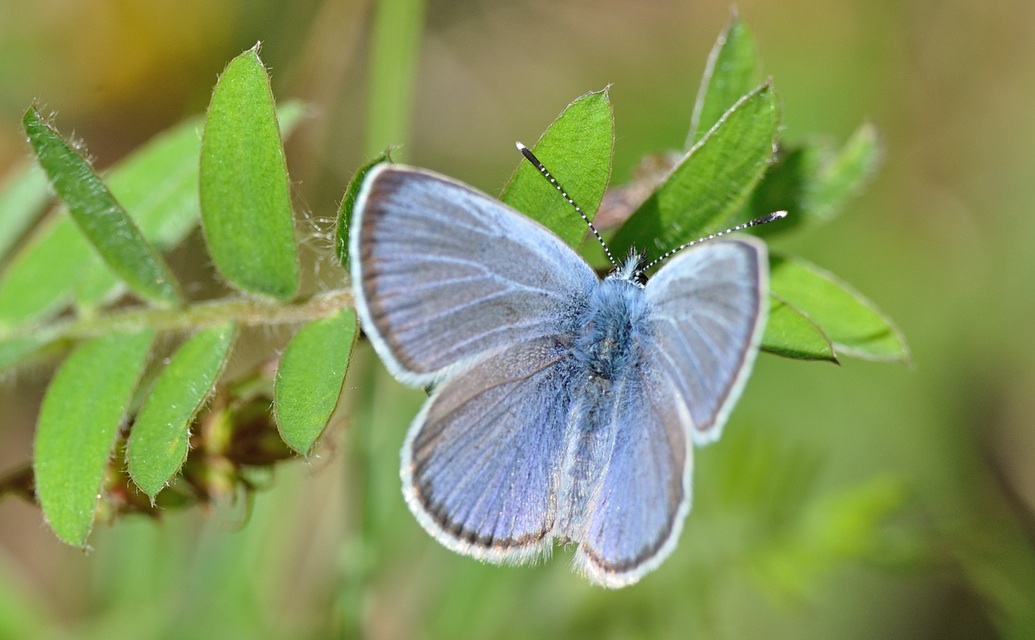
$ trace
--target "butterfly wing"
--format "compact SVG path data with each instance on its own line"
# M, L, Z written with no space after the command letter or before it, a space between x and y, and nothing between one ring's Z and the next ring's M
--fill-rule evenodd
M690 418L670 380L648 361L616 382L609 411L589 431L607 433L612 448L589 499L581 529L572 536L580 544L575 559L576 565L593 582L613 588L632 584L659 565L674 549L684 520L690 508L691 451L687 437Z
M768 266L765 245L751 237L712 241L679 254L663 267L646 285L645 295L653 307L652 330L656 343L654 351L658 365L665 371L689 410L693 425L690 436L698 445L715 440L747 381L756 356L767 314Z
M550 338L542 338L511 346L446 379L436 389L412 425L402 451L402 477L405 500L423 527L449 549L490 562L525 561L543 555L550 550L556 507L555 499L569 409L572 368L569 350Z
M393 165L381 165L371 171L357 200L350 238L350 261L357 309L365 331L393 375L412 384L428 384L441 379L446 368L501 347L557 333L571 321L571 311L598 280L588 264L551 232L505 205L455 181L427 171Z

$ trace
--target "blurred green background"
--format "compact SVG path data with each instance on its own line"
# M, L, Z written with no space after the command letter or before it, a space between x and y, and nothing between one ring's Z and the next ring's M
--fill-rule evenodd
M372 638L755 638L1035 638L1035 348L1028 339L1035 317L1035 117L1035 5L1026 1L741 0L738 4L782 99L785 140L827 133L842 141L865 119L883 132L887 159L874 185L833 224L772 242L778 250L807 258L852 283L897 321L913 348L914 367L847 361L840 367L763 356L721 442L696 452L695 505L674 555L635 587L611 593L591 586L569 571L570 550L535 568L493 568L450 553L422 532L398 493L398 448L423 396L390 379L365 344L357 354L337 418L313 460L282 465L253 500L165 516L159 524L134 516L96 528L88 555L58 543L34 506L9 498L0 502L0 638L312 638L361 635ZM705 58L729 14L726 2L430 1L426 6L408 128L368 135L373 2L5 0L0 8L0 176L29 158L18 121L34 98L56 113L59 130L83 140L101 169L179 119L204 110L217 75L230 58L261 40L277 98L302 98L314 109L286 149L306 241L314 247L325 286L342 286L326 232L349 177L371 148L402 144L395 155L496 193L519 161L512 142L532 142L571 99L611 83L618 135L614 181L625 181L640 155L682 145ZM49 370L39 365L0 381L0 473L31 458L33 422Z

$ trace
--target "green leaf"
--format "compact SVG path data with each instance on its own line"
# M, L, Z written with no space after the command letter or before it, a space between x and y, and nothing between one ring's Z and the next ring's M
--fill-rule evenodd
M754 39L744 22L735 14L724 31L720 35L710 54L694 107L686 146L687 150L698 142L740 98L759 85L760 79L760 66Z
M31 240L18 254L0 282L0 322L14 324L48 315L62 309L75 292L80 306L93 307L120 294L126 288L122 282L91 249L64 211L58 211L38 227ZM160 251L168 251L177 245L199 221L199 211L197 191L200 118L193 118L161 134L122 160L108 173L107 182L112 193L138 225L142 234Z
M825 575L848 560L879 560L892 554L896 545L886 531L888 522L901 509L906 497L903 480L892 476L883 476L862 484L814 499L797 518L787 523L788 531L783 536L772 537L750 559L756 578L775 593L801 598L813 595Z
M0 191L0 261L4 257L41 211L50 198L49 183L46 176L37 164L33 163L25 166L11 175Z
M145 299L156 303L171 305L178 303L181 298L177 282L161 256L146 240L118 202L83 157L61 139L57 132L42 120L35 108L29 108L23 120L25 130L39 162L50 179L57 193L67 205L74 221L104 260L135 292Z
M113 169L106 180L109 188L133 219L146 239L159 251L166 252L178 245L199 221L198 184L198 154L200 150L200 117L191 119L157 136ZM92 261L76 284L76 300L80 307L94 308L118 296L123 290L120 280L100 261Z
M733 223L741 223L775 211L787 211L789 215L777 224L758 226L751 231L763 237L772 234L784 233L805 223L808 216L805 212L808 184L815 172L818 161L817 149L813 146L790 148L781 146L776 155L776 159L754 191L745 207L734 219Z
M200 221L200 207L198 191L201 118L192 118L186 122L156 137L113 170L108 180L109 187L130 214L146 238L161 252L173 250ZM96 266L85 273L76 290L76 302L82 308L95 308L115 298L123 291L122 283L101 262L95 262ZM277 110L283 136L288 136L305 113L304 105L296 100L284 104Z
M801 225L826 222L836 217L849 199L855 195L872 179L880 165L882 153L878 132L874 126L865 123L851 137L840 150L836 149L832 144L820 141L793 148L780 149L777 160L756 189L746 210L738 219L744 221L776 210L786 210L790 214L783 224L763 227L759 230L760 234L784 232Z
M0 372L21 362L26 358L41 348L46 344L43 340L32 337L27 338L17 338L8 340L0 341Z
M821 162L808 192L805 210L809 216L821 221L828 221L836 216L845 202L856 194L871 180L880 164L882 152L879 136L876 127L871 124L864 124L854 133L836 155Z
M585 94L570 104L546 130L532 149L538 158L591 220L600 205L610 177L614 142L614 128L613 113L607 89ZM586 236L587 226L552 184L527 160L522 159L500 197L502 201L546 226L571 246L577 248Z
M833 275L799 259L771 257L770 287L772 295L797 309L820 328L833 344L837 354L881 361L909 362L910 358L908 348L898 329L869 301Z
M286 164L268 76L255 48L232 60L218 81L210 103L202 145L200 169L200 196L203 227L210 254L215 265L227 280L244 291L284 300L292 298L298 289L299 269Z
M83 266L91 262L100 262L99 257L68 217L62 215L60 219L50 218L53 223L35 232L27 243L16 254L0 279L0 326L12 326L57 313L69 303L75 283L82 273Z
M151 330L135 333L118 333L84 343L78 347L60 367L46 392L40 412L35 444L34 467L37 494L44 514L51 527L60 539L75 546L83 546L92 525L96 506L120 424L143 370L155 334Z
M634 245L640 252L648 251L656 255L724 227L763 175L771 159L779 112L771 84L766 83L738 101L685 157L668 178L633 214L619 230L610 244L614 255L626 255Z
M313 322L300 329L288 345L281 359L276 378L274 408L278 428L285 443L302 455L307 454L326 425L338 402L354 345L358 336L356 315L353 309L347 307L336 316Z
M150 242L163 251L171 250L192 230L199 220L198 185L198 155L200 151L200 131L202 123L200 117L193 117L171 129L159 134L114 167L107 179L108 186L118 198Z
M337 219L336 252L340 262L345 268L349 269L348 246L348 236L355 202L367 174L373 167L388 160L388 153L382 153L360 166L354 174L348 185L339 209Z
M127 450L129 472L134 481L153 501L156 495L180 468L187 456L189 431L192 421L211 392L226 363L234 334L234 325L231 323L200 332L180 346L156 380L132 427Z
M760 348L773 354L796 359L837 361L832 344L820 328L799 310L774 296L770 296L770 307L768 319Z
M11 325L45 317L59 311L69 303L74 293L80 307L93 308L121 294L126 288L97 255L64 211L59 210L40 225L0 278L0 325ZM119 162L109 173L107 179L111 191L138 225L145 237L160 251L167 251L178 245L200 219L198 196L198 160L201 144L201 118L192 118L161 134ZM286 136L303 115L302 103L290 102L283 105L278 112Z

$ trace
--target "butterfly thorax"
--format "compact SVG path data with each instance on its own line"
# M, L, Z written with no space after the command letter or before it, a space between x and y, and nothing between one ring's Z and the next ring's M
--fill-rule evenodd
M619 277L609 277L594 288L578 324L579 329L573 347L573 353L576 359L586 370L590 378L602 382L613 381L636 364L638 333L644 331L648 305L644 297L644 289L633 281Z

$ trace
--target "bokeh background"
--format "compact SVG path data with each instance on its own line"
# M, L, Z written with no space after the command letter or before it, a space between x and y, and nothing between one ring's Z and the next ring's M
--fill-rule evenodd
M358 351L337 418L313 460L282 465L253 500L170 514L157 523L137 516L96 528L89 554L59 544L33 506L9 497L0 502L0 638L324 638L544 638L956 638L1035 637L1035 306L1035 5L1025 0L980 3L963 0L740 0L739 5L782 100L785 140L825 134L842 141L863 121L873 121L883 133L887 160L873 185L832 224L772 241L777 250L803 256L850 281L897 321L912 347L913 367L846 360L840 367L763 356L721 442L696 452L694 508L674 556L637 586L614 593L591 587L569 571L570 550L535 568L492 568L450 553L424 534L405 508L397 485L398 448L423 396L392 381L364 343ZM372 18L377 2L240 0L4 0L0 8L0 176L28 159L19 119L34 98L56 113L59 130L83 140L101 169L171 124L204 110L217 75L230 58L261 40L277 97L307 100L313 114L287 145L298 201L300 234L323 255L321 286L343 286L325 234L350 174L374 149L397 144L396 158L438 170L495 193L518 163L513 141L532 142L571 99L610 83L617 124L615 182L624 181L641 154L681 146L708 51L730 15L725 1L658 0L653 2L428 0L413 78L409 125L377 137L370 133ZM30 459L34 417L49 369L41 364L0 381L0 473Z

